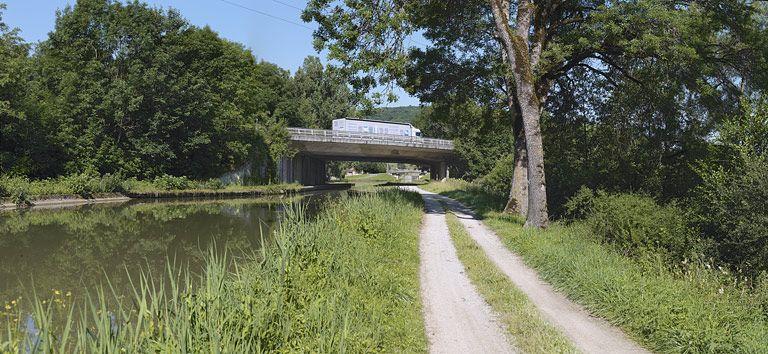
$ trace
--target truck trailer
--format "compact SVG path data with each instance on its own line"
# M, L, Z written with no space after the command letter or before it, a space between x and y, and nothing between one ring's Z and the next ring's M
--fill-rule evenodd
M392 135L421 137L421 131L409 123L402 123L374 120L370 120L351 118L341 118L332 121L332 130L337 131L342 131L363 133Z

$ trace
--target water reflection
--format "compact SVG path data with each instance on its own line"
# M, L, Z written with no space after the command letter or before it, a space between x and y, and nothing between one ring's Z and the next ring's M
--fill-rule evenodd
M258 249L263 239L267 239L277 225L286 203L296 203L295 199L235 199L231 200L196 201L129 202L124 204L89 205L66 209L0 212L0 306L14 299L36 293L44 298L57 291L61 294L72 292L73 297L82 296L82 289L105 283L106 276L119 291L127 291L127 277L143 269L155 274L164 274L169 257L179 264L189 264L192 271L199 270L210 246L214 243L219 251L227 250L233 255ZM329 196L325 195L300 199L302 204L306 204L311 212Z

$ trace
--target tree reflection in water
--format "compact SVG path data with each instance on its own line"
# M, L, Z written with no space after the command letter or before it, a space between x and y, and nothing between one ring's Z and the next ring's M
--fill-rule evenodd
M167 274L168 261L173 262L172 267L188 265L192 272L199 271L210 247L214 245L218 252L227 251L231 258L236 258L259 248L262 240L268 240L279 219L285 204L297 202L298 198L287 199L270 199L194 200L91 205L55 210L14 211L0 213L0 305L34 293L43 298L55 291L62 293L72 293L74 297L82 296L80 289L94 288L108 278L117 291L127 291L129 275L136 275L143 269L156 276ZM302 204L308 204L307 210L316 211L326 195L300 199Z

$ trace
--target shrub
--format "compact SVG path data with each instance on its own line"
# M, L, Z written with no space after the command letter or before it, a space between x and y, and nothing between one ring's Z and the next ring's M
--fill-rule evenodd
M753 101L742 101L742 113L725 119L718 128L717 148L727 150L729 155L721 161L703 162L698 171L703 183L696 190L696 202L698 221L705 238L714 244L718 259L731 265L746 275L753 277L768 270L768 202L768 102L764 98Z
M166 190L179 190L188 189L192 186L192 181L185 176L177 177L165 174L155 178L153 184L154 182L155 187Z
M564 205L565 212L564 216L568 219L573 220L585 219L591 213L595 196L595 194L592 189L582 186Z
M62 178L61 180L71 193L81 196L84 198L93 198L93 193L97 192L97 188L98 182L95 177L91 176L87 174L75 174Z
M757 278L755 282L754 291L755 296L759 303L762 308L763 315L768 319L768 272L763 271Z
M703 183L697 190L698 221L705 237L713 243L719 260L728 263L749 275L755 275L768 270L768 218L768 162L766 158L752 157L744 160L744 165L729 171L722 168L716 168L702 174Z
M673 262L699 257L702 251L702 245L695 232L688 224L689 219L685 211L673 204L663 206L656 203L652 197L635 194L608 194L602 191L594 192L582 190L568 203L569 214L586 216L585 221L600 240L612 245L619 251L629 256L660 255Z
M225 185L220 179L216 178L212 178L204 183L204 188L214 190L218 190L222 189L226 186Z
M10 191L8 190L6 185L4 184L2 179L0 179L0 198L8 197L10 195Z
M123 185L124 180L120 174L111 174L107 173L99 179L98 187L98 191L103 193L107 193L124 192Z
M8 198L15 204L21 206L25 206L30 204L29 197L30 182L26 177L2 176L0 179L0 198Z
M477 180L478 184L489 193L496 195L504 196L508 195L510 188L512 179L514 162L514 155L506 155L500 159L499 159L491 171L486 175Z

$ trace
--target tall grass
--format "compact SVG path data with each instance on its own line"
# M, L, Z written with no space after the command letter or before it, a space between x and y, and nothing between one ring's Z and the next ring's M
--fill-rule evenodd
M319 352L426 351L426 343L419 299L418 268L418 232L421 216L420 198L412 193L389 190L376 193L342 199L333 203L317 219L307 220L301 210L291 209L271 242L249 260L236 262L211 250L204 272L196 276L183 268L168 267L167 275L159 279L145 273L129 285L133 295L122 300L113 287L127 284L108 284L96 291L94 296L74 304L31 296L34 310L28 317L18 311L8 311L1 316L6 325L0 336L0 351L83 352L258 352L272 351Z
M580 224L566 225L555 223L545 231L524 229L518 219L493 211L484 213L486 224L500 236L505 245L518 254L547 281L563 292L571 299L583 305L593 314L604 318L625 330L628 334L653 351L694 353L703 352L744 352L749 353L768 352L768 311L766 311L764 290L749 288L726 272L703 264L690 264L670 268L663 258L636 260L619 253L610 245L599 242L589 227ZM439 185L432 188L472 206L483 197L468 190L458 190ZM481 201L478 205L482 207L490 203Z
M344 177L340 182L349 183L354 183L353 190L368 192L374 191L387 183L395 182L396 181L395 177L386 173L377 173L375 174L368 174L352 175Z

